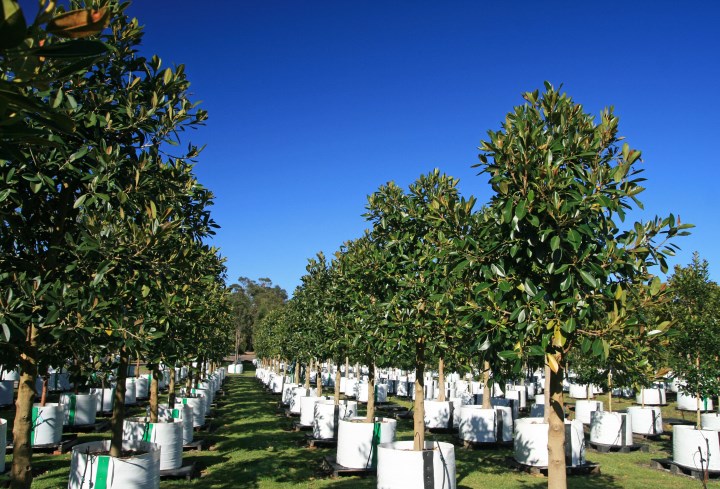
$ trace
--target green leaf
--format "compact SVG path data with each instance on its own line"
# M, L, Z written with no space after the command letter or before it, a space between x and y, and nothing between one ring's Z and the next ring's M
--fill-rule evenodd
M513 204L512 199L508 199L508 200L505 205L503 211L503 223L507 223L511 222L513 216L512 207Z
M30 51L33 55L49 58L55 58L59 59L68 58L72 59L77 58L94 58L108 53L108 47L102 41L81 39L65 42L52 44L34 48ZM94 61L91 59L84 62L87 67Z
M569 289L573 282L572 275L568 274L564 280L562 281L560 285L561 291L565 292Z
M591 287L596 288L598 287L598 281L588 272L584 270L579 270L581 277L585 283Z
M27 29L27 25L21 8L15 0L0 0L0 49L8 49L19 45L25 38Z
M553 251L555 251L559 248L560 244L560 237L558 236L553 236L553 239L552 237L550 242L551 250Z
M491 267L490 267L494 274L500 277L505 277L505 271L501 265L491 264Z
M520 200L515 210L515 216L518 220L518 221L523 219L525 217L526 213L526 204L527 204L525 200Z

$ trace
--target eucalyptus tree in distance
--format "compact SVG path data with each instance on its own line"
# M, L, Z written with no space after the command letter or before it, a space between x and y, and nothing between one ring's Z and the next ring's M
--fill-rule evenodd
M466 200L460 196L457 188L458 181L435 170L412 183L407 194L392 182L383 186L368 199L366 218L374 224L371 233L372 239L382 256L376 271L390 286L393 291L380 305L383 315L380 325L389 355L396 365L415 370L414 439L414 450L423 450L425 429L424 410L424 375L426 365L455 355L447 338L462 338L468 331L462 320L465 314L459 311L465 295L462 281L457 281L452 272L461 263L449 250L453 241L462 240L469 234L474 198Z
M717 396L720 392L720 366L717 361L720 344L720 288L716 282L710 280L708 262L700 258L697 252L693 254L691 263L684 267L676 266L672 276L668 279L670 300L664 307L675 323L669 346L669 366L681 382L680 387L682 392L695 396L697 400L697 411L696 427L701 428L702 399Z
M541 350L551 371L549 386L549 488L566 488L562 383L568 351L581 339L591 343L590 351L599 358L607 357L609 344L602 329L607 311L613 311L613 304L631 284L649 280L648 267L657 264L666 270L665 255L673 254L674 246L667 239L685 232L672 216L634 225L624 232L618 227L633 203L642 206L636 196L643 191L636 166L641 153L620 142L617 118L611 110L603 110L597 123L567 96L546 83L546 91L524 93L527 104L517 107L508 114L500 131L488 131L489 138L481 143L480 166L489 177L494 194L489 204L492 225L489 231L491 284L482 295L496 306L496 321L506 344L516 346L506 352L507 357L521 363L525 349ZM651 288L657 293L660 283L656 278Z

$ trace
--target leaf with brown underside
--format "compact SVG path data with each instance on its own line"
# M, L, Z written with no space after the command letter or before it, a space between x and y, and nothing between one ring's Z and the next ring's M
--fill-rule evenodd
M110 12L106 6L98 10L83 9L70 11L53 18L47 25L46 30L56 36L70 38L80 38L98 34L107 26L110 16Z

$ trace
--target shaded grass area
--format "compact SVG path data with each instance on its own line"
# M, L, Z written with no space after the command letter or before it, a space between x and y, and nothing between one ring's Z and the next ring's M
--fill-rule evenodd
M160 488L268 489L311 488L362 489L375 487L377 479L353 477L333 479L321 471L321 459L327 455L334 455L335 449L307 449L304 445L304 434L290 431L292 421L277 410L278 396L265 392L249 368L243 376L229 376L225 386L225 395L220 398L213 424L219 428L212 433L196 433L196 438L207 438L212 445L208 451L183 453L184 460L196 462L203 476L192 481L163 480ZM587 459L601 464L601 476L573 476L568 478L569 488L602 489L628 488L679 489L703 487L700 481L656 471L650 468L650 459L670 457L671 444L667 435L658 441L650 442L650 453L637 452L601 454L588 450ZM510 489L539 489L547 486L547 479L512 470L505 460L512 455L512 448L463 449L452 435L427 434L427 439L456 442L457 477L459 489L491 488ZM43 488L66 487L71 455L56 456L39 454L35 456L36 480L32 487ZM412 420L399 420L397 439L412 440ZM110 434L85 434L80 436L84 442L104 438ZM720 489L720 481L711 481L708 488ZM615 410L625 409L626 404L614 401ZM392 399L392 402L410 406L408 401ZM10 411L1 415L13 415Z

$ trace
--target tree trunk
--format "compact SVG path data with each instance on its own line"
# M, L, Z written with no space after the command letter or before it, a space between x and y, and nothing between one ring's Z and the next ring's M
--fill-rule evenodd
M545 400L544 417L543 415L544 423L549 423L549 416L550 394L550 384L552 371L547 364L545 367L544 398Z
M150 387L150 397L149 401L150 413L150 423L158 423L158 410L159 388L159 379L160 371L158 365L152 365L151 371L152 373L152 379Z
M490 366L489 362L485 361L483 365L483 400L482 405L483 409L491 409L491 393L489 384L490 374Z
M425 430L424 413L424 344L417 345L416 364L416 377L414 387L415 398L413 407L414 413L413 419L414 439L414 450L418 451L424 449Z
M310 382L311 374L313 366L313 362L311 358L309 365L306 367L305 372L304 387L309 390L310 388Z
M176 380L176 371L174 367L170 367L170 372L168 390L168 407L172 410L174 406L176 397L175 391L176 387L175 388Z
M440 357L439 361L438 370L439 375L438 382L439 395L438 396L438 401L443 402L447 401L446 400L445 378L444 369L444 359Z
M316 383L317 395L318 397L322 397L322 363L318 360L317 365Z
M47 374L43 376L42 377L42 383L41 394L40 405L41 407L45 407L47 401L48 387L48 378Z
M560 365L557 372L550 372L550 391L549 395L550 405L546 405L546 412L549 411L548 453L548 489L566 489L567 486L566 475L565 442L564 407L563 384L564 367Z
M375 398L374 394L375 384L375 378L374 365L369 369L368 388L367 418L369 422L373 422L375 415Z
M349 378L349 357L345 357L345 375L346 379Z
M300 360L296 360L295 367L295 382L294 382L298 387L300 384L300 373L301 365L299 361Z
M696 393L696 429L700 430L702 428L701 417L701 407L702 401L700 393ZM697 371L699 370L700 364L700 357L696 355L696 360L695 362Z
M334 398L334 402L336 406L339 405L340 397L341 372L339 366L335 374Z
M37 376L37 361L36 356L38 331L35 325L30 325L26 341L26 352L21 355L20 364L21 369L16 406L16 414L13 426L13 433L14 447L11 471L11 489L29 489L32 483L32 448L31 444L32 420L32 413L35 396L35 384Z
M120 355L115 390L114 388L113 405L111 423L111 434L110 456L115 457L119 457L122 455L123 427L125 415L125 400L126 388L125 383L127 376L127 370L129 363L129 355L125 346L120 349ZM104 390L101 395L104 399Z
M135 377L138 378L140 377L140 357L138 356L136 360L136 366Z
M612 374L610 371L608 374L608 409L611 413L612 411L612 395L613 397L612 390Z

